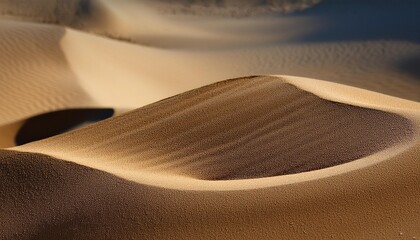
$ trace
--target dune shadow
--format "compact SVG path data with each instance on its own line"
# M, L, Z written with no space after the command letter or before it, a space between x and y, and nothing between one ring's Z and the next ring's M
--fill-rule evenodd
M92 4L91 0L81 0L80 2L79 0L76 11L76 16L87 16L91 15L93 10L92 8Z
M417 80L420 81L420 54L416 55L415 55L408 58L402 59L399 63L397 67L401 70L408 74L412 76Z
M20 145L54 136L78 128L87 124L97 122L108 118L114 115L114 109L66 109L68 110L63 110L46 113L28 119L19 130L15 138L16 145Z

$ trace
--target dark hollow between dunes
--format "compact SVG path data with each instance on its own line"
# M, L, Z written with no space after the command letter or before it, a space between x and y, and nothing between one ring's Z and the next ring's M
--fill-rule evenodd
M63 110L42 114L28 119L23 125L18 132L15 139L16 145L20 145L54 136L78 128L87 124L97 122L108 118L114 115L114 109L69 109L67 110Z

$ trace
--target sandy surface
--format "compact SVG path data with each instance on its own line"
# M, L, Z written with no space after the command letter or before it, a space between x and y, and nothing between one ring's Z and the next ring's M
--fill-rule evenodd
M420 5L418 1L370 1L344 0L223 1L47 0L0 1L0 161L0 239L373 239L420 239L420 129L420 21L417 16Z

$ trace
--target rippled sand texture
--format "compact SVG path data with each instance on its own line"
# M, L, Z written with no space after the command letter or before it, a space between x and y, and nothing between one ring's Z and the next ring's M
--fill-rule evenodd
M296 0L248 1L86 0L5 0L0 3L0 239L420 239L420 71L420 22L418 1Z
M69 153L75 160L87 158L86 164L92 163L99 158L106 164L115 169L121 168L126 171L164 172L208 180L222 180L267 177L302 172L324 168L361 158L387 148L411 136L414 130L410 121L398 115L326 101L312 94L300 90L276 77L253 77L222 82L171 98L95 125L90 128L53 138L38 148Z
M331 236L341 239L393 238L401 233L417 236L419 215L417 211L420 189L418 183L418 154L420 147L418 128L420 121L419 104L375 93L310 79L283 77L252 77L222 82L179 95L82 129L1 152L2 196L2 234L7 238L15 237L44 239L62 237L81 239L113 238L157 239L190 238L275 239L281 236L290 239ZM327 95L335 91L333 102Z

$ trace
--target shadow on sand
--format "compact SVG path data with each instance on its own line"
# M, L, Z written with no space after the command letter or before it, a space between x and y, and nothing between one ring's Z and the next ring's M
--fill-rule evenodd
M42 114L28 119L23 125L18 132L15 139L16 144L20 145L50 137L78 128L85 125L103 120L113 116L115 111L112 109L69 109L67 110L63 110Z

